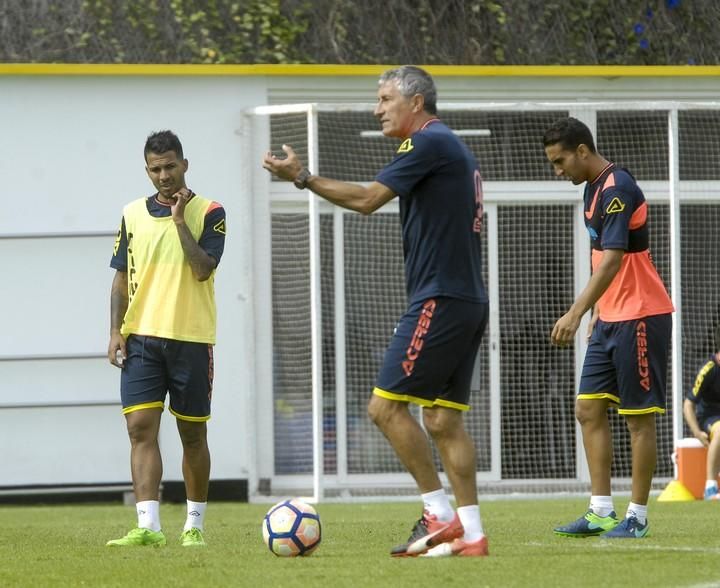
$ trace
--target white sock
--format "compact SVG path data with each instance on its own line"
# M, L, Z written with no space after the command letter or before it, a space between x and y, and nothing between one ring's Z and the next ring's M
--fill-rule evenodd
M159 511L159 501L155 500L149 500L147 501L141 501L136 503L136 509L138 520L138 527L140 528L149 529L156 532L161 530Z
M183 531L186 531L193 527L203 531L204 519L205 511L207 506L207 502L194 502L187 499L187 516Z
M421 494L424 505L424 509L430 514L435 515L439 521L448 522L454 518L454 512L447 496L443 488L437 489L439 490Z
M458 507L457 512L464 529L464 533L463 540L467 542L473 542L479 540L484 534L478 505L469 505L467 506Z
M713 479L709 479L706 481L705 488L706 490L712 488L713 488L717 489L718 487L717 480Z
M614 511L613 501L612 496L604 496L592 495L590 501L590 509L597 515L604 518Z
M627 509L626 518L633 516L635 516L639 522L644 526L647 522L647 505L642 505L630 502Z

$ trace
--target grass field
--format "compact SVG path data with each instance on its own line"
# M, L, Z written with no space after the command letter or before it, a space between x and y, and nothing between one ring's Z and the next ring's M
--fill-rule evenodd
M136 586L140 587L249 586L272 588L287 586L417 587L545 587L705 587L720 586L720 503L696 502L650 503L651 534L643 540L615 541L554 537L552 526L570 521L584 511L587 501L575 499L509 500L481 503L481 511L490 542L489 558L393 559L387 555L392 545L405 539L420 510L415 503L321 504L318 508L323 524L323 542L309 558L284 559L273 556L261 541L261 519L269 505L226 503L210 504L207 517L207 549L183 549L176 542L184 520L184 505L162 505L161 514L169 544L162 548L110 549L103 545L109 539L123 535L135 522L134 508L120 505L42 506L1 506L0 555L0 587L29 586ZM619 511L624 511L626 500L615 499Z

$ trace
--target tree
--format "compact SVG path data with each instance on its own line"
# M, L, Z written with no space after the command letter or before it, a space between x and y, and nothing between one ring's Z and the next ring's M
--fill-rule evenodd
M406 63L464 65L611 64L644 65L717 64L720 60L720 41L716 32L720 24L720 4L712 0L459 0L171 0L64 0L0 0L0 62L152 63Z

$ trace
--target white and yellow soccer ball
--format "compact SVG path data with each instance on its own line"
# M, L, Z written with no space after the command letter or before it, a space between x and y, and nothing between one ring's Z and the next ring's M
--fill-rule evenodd
M321 525L319 516L312 506L296 498L279 502L270 508L264 518L262 526L263 539L269 550L277 556L287 557L306 556L314 552L321 540Z

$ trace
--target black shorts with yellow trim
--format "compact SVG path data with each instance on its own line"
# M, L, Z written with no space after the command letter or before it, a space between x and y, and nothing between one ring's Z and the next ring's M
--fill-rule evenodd
M720 415L716 414L712 415L708 415L698 418L702 429L707 432L711 440L720 430Z
M194 422L208 421L210 413L214 368L213 346L206 343L189 342L149 336L131 335L126 340L126 356L121 373L121 398L124 414L146 409L164 408L166 397L169 393L169 410L177 419Z
M579 388L578 399L604 399L617 406L619 414L630 415L666 412L666 386L668 359L672 325L671 314L663 314L627 321L611 322L597 321L587 348Z
M373 393L378 396L395 401L415 403L425 407L440 406L461 410L468 410L472 375L479 348L488 320L488 304L471 302L449 297L436 297L411 304L398 323L385 355Z

